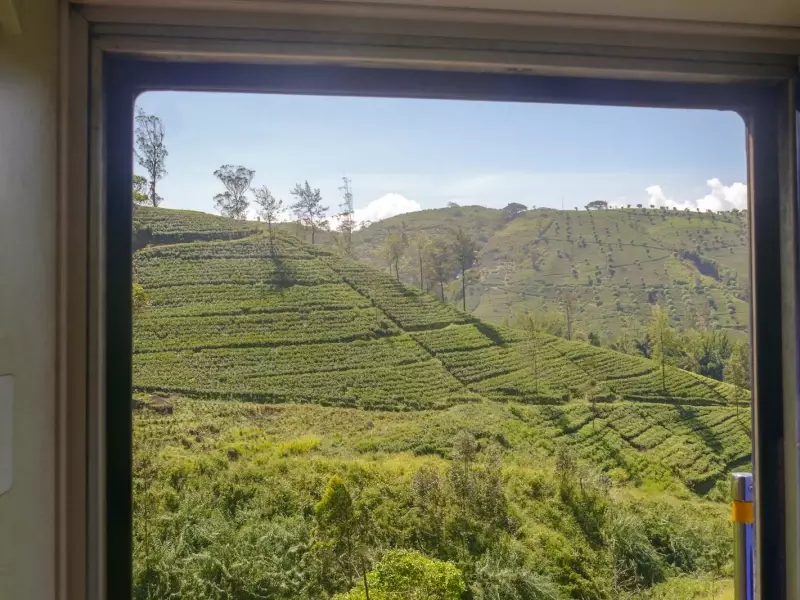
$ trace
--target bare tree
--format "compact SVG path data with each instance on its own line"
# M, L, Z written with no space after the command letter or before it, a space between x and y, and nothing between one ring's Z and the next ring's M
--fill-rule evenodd
M214 198L215 206L220 213L234 219L245 220L249 203L246 194L250 187L255 171L241 166L223 165L213 173L220 180L226 189L225 193L217 194Z
M343 197L343 201L340 205L339 222L338 229L342 236L342 246L347 255L352 254L352 234L355 229L356 225L354 218L354 207L351 180L346 177L342 178L343 183L339 189L342 193Z
M328 221L325 217L328 207L321 204L322 200L321 194L319 188L312 189L307 181L303 184L297 183L291 193L296 198L296 202L290 206L300 222L311 229L311 243L314 244L315 238L315 234L318 229L325 229L328 225Z
M165 167L165 160L168 154L164 141L165 134L163 124L160 118L154 115L148 115L139 107L135 119L135 155L139 165L143 167L148 174L150 187L148 196L153 206L157 207L163 200L156 192L156 183L167 174Z
M419 271L419 283L420 289L424 289L424 266L425 258L431 243L430 239L424 231L420 231L412 236L412 244L417 256Z
M562 293L561 301L564 311L566 331L567 340L571 340L572 334L572 318L574 310L575 296L572 292L566 291Z
M270 249L274 254L274 239L272 225L277 219L283 208L283 201L274 197L274 196L265 184L252 190L255 197L255 201L258 206L258 215L268 223L268 233L270 245Z
M477 246L473 239L459 226L453 233L453 255L457 265L461 273L463 310L466 312L466 271L473 266L476 258L477 250Z

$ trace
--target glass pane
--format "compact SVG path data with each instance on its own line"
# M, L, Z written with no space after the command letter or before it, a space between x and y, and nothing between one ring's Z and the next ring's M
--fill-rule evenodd
M490 102L157 92L138 98L134 193L134 598L407 599L732 598L732 538L730 523L729 473L750 469L748 228L744 124L733 113Z

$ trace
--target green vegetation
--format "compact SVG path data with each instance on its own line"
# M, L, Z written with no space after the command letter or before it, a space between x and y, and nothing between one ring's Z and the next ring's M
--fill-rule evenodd
M413 599L629 599L719 597L730 574L731 544L726 502L727 473L749 462L749 406L741 385L747 350L736 347L729 353L737 365L728 384L677 368L677 361L653 361L553 335L553 322L531 312L525 330L487 323L396 279L419 271L429 239L401 257L392 274L358 262L324 243L309 246L278 227L271 233L254 224L196 213L139 207L135 211L138 230L150 229L149 245L134 253L135 294L140 298L134 324L134 574L136 598ZM463 235L484 245L486 209L457 208ZM694 355L710 369L719 359L699 341ZM353 232L353 253L357 255L360 232ZM517 209L512 224L529 218ZM498 227L510 216L498 213Z
M725 332L732 342L746 340L750 299L747 242L747 214L742 212L706 213L643 208L608 209L601 200L590 204L590 210L562 211L551 209L528 210L514 202L502 210L473 206L426 210L391 218L368 226L353 235L353 256L378 268L386 268L382 253L387 236L398 230L410 237L423 232L432 244L447 241L460 226L475 242L478 256L464 295L455 259L447 263L440 247L436 254L441 280L434 274L424 278L423 285L450 303L464 305L470 313L483 320L497 324L509 323L521 312L563 315L565 337L584 340L595 339L605 346L641 353L632 341L646 342L646 331L653 303L662 305L671 327L681 334L707 330ZM420 287L420 273L414 251L400 258L398 272L403 281Z

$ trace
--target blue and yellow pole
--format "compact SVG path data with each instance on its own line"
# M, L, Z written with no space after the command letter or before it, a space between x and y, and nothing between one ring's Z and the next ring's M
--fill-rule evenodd
M754 520L753 497L753 482L751 473L732 473L732 519L734 526L734 600L754 600L755 596L754 581Z

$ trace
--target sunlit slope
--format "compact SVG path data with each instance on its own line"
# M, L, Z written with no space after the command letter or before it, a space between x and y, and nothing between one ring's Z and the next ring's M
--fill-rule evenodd
M380 409L443 408L456 403L484 400L505 400L542 404L627 400L697 405L730 405L742 398L734 387L673 368L667 368L663 382L660 367L651 361L545 335L533 342L520 331L490 325L368 266L281 233L271 248L267 236L256 235L242 239L153 246L138 251L135 256L135 276L148 295L149 305L137 318L134 341L136 386L141 390L172 392L198 397L223 397L273 402L301 402Z
M607 341L641 326L651 314L649 304L657 301L668 309L672 325L679 329L718 327L729 332L732 337L744 339L747 329L749 290L746 215L730 213L717 214L641 208L592 211L531 210L509 221L501 210L476 207L463 207L421 211L396 217L374 224L356 234L355 255L380 269L387 269L382 246L389 230L403 230L409 238L422 231L432 238L447 237L449 229L461 224L479 244L479 260L467 293L467 309L481 319L500 324L521 309L561 311L560 301L565 293L571 294L576 309L573 316L576 331L593 332ZM419 284L419 270L413 247L408 249L400 267L401 279L414 285ZM460 283L451 284L450 296L455 299L460 295Z

